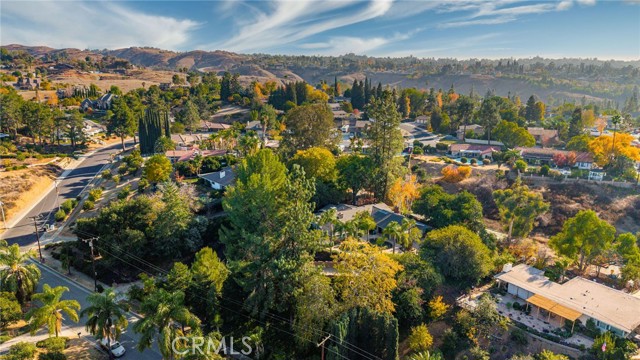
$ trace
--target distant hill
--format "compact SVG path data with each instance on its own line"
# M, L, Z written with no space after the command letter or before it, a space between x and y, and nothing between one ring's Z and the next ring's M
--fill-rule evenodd
M303 79L313 85L323 81L331 83L337 78L348 85L356 79L361 80L367 77L374 83L400 87L432 88L448 90L453 85L458 92L468 93L472 90L481 95L488 91L504 96L511 94L526 98L533 94L548 102L582 101L623 104L640 84L640 61L605 61L594 59L546 59L540 58L491 60L479 59L462 60L450 59L420 59L412 57L396 58L377 58L350 54L336 57L326 56L292 56L257 54L240 54L224 51L200 51L177 52L147 47L135 47L112 50L55 49L42 46L26 46L13 44L2 47L7 50L27 52L37 59L63 58L69 61L84 61L88 56L94 62L106 57L125 60L137 66L163 70L185 69L220 73L226 71L238 73L247 80L263 81L271 79L283 82Z

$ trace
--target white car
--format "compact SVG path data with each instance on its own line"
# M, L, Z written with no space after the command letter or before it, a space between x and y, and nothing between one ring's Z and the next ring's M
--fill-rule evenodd
M125 354L126 350L119 342L115 341L114 340L111 344L110 349L108 347L108 340L104 338L101 342L101 346L106 350L111 352L116 358L122 357Z

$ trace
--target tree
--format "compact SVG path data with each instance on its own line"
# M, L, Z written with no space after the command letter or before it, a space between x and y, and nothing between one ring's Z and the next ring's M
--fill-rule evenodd
M334 129L334 124L333 115L327 104L319 103L321 104L314 104L302 105L290 110L287 114L285 122L287 128L287 132L284 137L282 145L290 153L294 153L298 150L304 150L313 147L331 147L336 143L333 135Z
M253 314L263 317L271 310L284 311L291 310L295 292L302 286L299 274L307 262L311 260L311 251L319 245L320 231L310 229L314 217L312 212L313 204L309 202L314 192L313 182L306 178L302 169L294 165L290 173L271 150L264 149L245 159L236 167L236 185L228 188L223 199L223 207L227 214L229 225L222 228L220 235L226 249L227 261L235 280L247 294L245 306Z
M357 360L364 360L374 358L385 360L398 360L398 321L391 315L387 313L379 313L367 308L355 308L344 313L329 324L329 331L333 340L327 343L327 360L338 360L342 359Z
M295 303L295 315L294 326L300 345L307 346L309 342L315 343L322 340L323 332L315 331L322 328L333 319L338 308L334 290L331 285L331 279L322 274L319 268L309 263L303 270L303 276L305 280L300 291L296 294Z
M388 197L394 206L394 208L402 214L406 214L410 212L414 201L419 195L417 184L417 180L415 175L410 175L407 180L400 178L397 179L389 189Z
M135 134L137 123L134 112L130 109L123 97L116 97L112 102L112 107L107 122L107 130L108 134L114 134L120 137L123 151L126 150L124 142L125 137L130 136L134 136Z
M127 317L128 305L125 303L117 300L117 294L112 288L108 288L102 293L94 293L88 296L87 300L91 305L81 312L81 316L88 316L85 326L87 331L99 340L106 339L108 348L111 348L111 342L117 340L120 336L122 332L128 325Z
M491 134L492 130L501 120L501 118L497 104L498 99L494 97L485 98L482 102L478 115L480 118L480 120L486 131L488 136L488 144L491 145Z
M31 299L31 295L35 292L36 287L40 279L41 273L36 264L28 263L30 258L36 255L32 252L27 252L21 253L20 248L18 244L14 244L10 246L0 250L0 265L7 266L0 270L0 290L14 293L19 303L23 305Z
M613 240L615 235L615 228L603 220L599 219L596 213L591 210L582 210L575 216L564 223L562 231L554 236L550 238L549 245L559 254L567 257L578 263L578 271L584 273L597 254L601 253L609 247Z
M438 320L444 316L448 310L449 310L450 306L444 302L442 296L438 295L429 301L428 305L429 311L429 316L433 321Z
M479 236L463 226L457 225L452 225L444 228L429 232L420 250L420 256L426 261L430 261L436 266L441 274L446 278L453 281L461 281L472 284L476 283L482 278L488 275L493 266L489 249L483 243Z
M48 284L44 284L42 293L33 294L33 299L41 303L40 307L32 309L26 314L26 318L29 322L32 336L40 327L45 326L48 328L49 336L54 334L57 338L62 328L63 313L67 315L73 322L78 322L79 319L77 311L81 309L78 301L74 300L61 300L63 293L69 291L68 287L58 286L52 289Z
M396 245L398 241L403 235L402 227L399 223L395 221L390 221L387 225L383 231L385 238L391 241L393 246L393 253L395 254Z
M395 277L396 273L402 270L402 266L394 260L385 255L378 247L353 239L348 239L340 245L340 252L333 257L334 266L338 273L336 277L336 290L341 299L345 309L360 307L368 308L374 311L391 314L394 310L395 306L391 299L391 295L397 284Z
M465 141L466 131L466 127L471 119L473 115L474 107L474 103L472 99L467 96L461 96L455 103L456 108L455 112L457 115L459 120L463 126L463 142Z
M397 156L401 151L403 146L403 139L399 128L400 120L400 115L397 110L394 100L390 94L386 94L381 98L376 98L372 100L367 110L369 117L376 120L372 122L367 132L368 141L370 145L370 152L374 170L370 175L372 179L374 193L377 199L381 200L386 198L389 187L394 179L401 172L400 163L401 158Z
M638 245L638 241L636 237L631 233L623 233L617 237L616 242L616 249L618 253L622 258L625 263L629 261L634 258L640 258L640 249Z
M376 223L374 219L371 214L367 211L358 211L354 216L353 220L355 223L357 229L366 234L366 239L368 243L369 237L370 232L376 228Z
M184 125L187 130L191 133L194 131L197 131L200 125L201 118L197 107L191 100L187 100L180 114L180 119Z
M36 345L31 343L25 342L18 342L10 347L7 355L2 359L7 360L33 360L35 355L37 351Z
M449 194L445 192L443 188L437 185L426 186L421 190L420 197L414 202L413 211L425 217L427 224L436 228L440 228L456 224L463 224L477 232L482 226L482 205L473 194L463 191L457 194Z
M535 356L535 360L569 360L569 357L565 355L560 354L556 354L548 350L543 350L543 351L539 353Z
M320 147L314 147L304 150L298 150L290 162L293 164L297 164L304 170L307 177L314 178L321 181L328 182L335 181L337 177L336 161L334 156L328 149Z
M198 332L200 324L200 320L188 310L184 303L185 294L181 291L169 292L161 288L153 291L145 297L140 309L145 316L133 325L133 331L141 335L137 345L138 350L141 351L151 346L154 341L158 344L158 348L164 359L174 359L175 355L172 349L173 346L184 345L185 339L185 329L190 328L192 332Z
M495 139L503 143L507 148L524 147L530 147L535 145L535 139L525 128L519 127L516 123L503 120L499 122L494 131L494 135Z
M20 304L13 293L5 292L0 292L0 314L3 314L0 317L0 330L5 330L6 327L12 323L16 322L22 318L22 310Z
M424 324L422 324L412 328L409 335L407 339L407 344L409 348L412 352L421 352L428 351L431 347L433 343L433 339L429 331L427 326Z
M168 181L172 172L172 166L170 161L163 153L154 155L145 162L143 169L143 175L149 182L153 183L157 183L161 182Z
M549 209L549 204L545 202L541 194L532 191L519 180L509 189L494 191L493 196L499 211L500 217L508 232L508 239L527 237L533 228L534 220Z
M425 351L426 352L422 352L411 355L406 359L408 360L444 360L441 353L437 352L433 352Z
M640 161L640 148L633 146L632 143L635 139L630 134L620 133L615 136L600 136L590 141L589 145L589 149L594 155L596 163L601 166L605 166L611 164L616 157L625 156L635 161Z
M84 134L83 130L84 126L84 118L81 112L77 109L72 111L66 121L66 129L67 127L66 136L70 139L72 147L75 149L78 141L84 139Z
M338 181L343 187L351 190L352 194L352 204L356 206L358 192L369 185L371 174L374 165L370 157L357 154L352 154L339 157L336 164L336 167L338 171Z
M446 182L451 183L456 183L461 181L470 177L472 171L470 166L460 166L448 165L441 170L443 177L442 179Z

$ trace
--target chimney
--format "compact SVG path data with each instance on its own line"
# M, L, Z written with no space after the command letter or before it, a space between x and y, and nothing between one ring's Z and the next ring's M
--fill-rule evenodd
M225 177L226 173L226 171L221 171L220 173L220 177L221 179Z

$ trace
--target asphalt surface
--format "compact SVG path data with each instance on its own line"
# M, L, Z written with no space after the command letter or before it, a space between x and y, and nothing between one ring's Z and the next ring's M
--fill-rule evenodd
M406 135L404 136L407 146L413 144L413 141L416 140L420 141L424 145L431 145L433 148L439 140L440 136L431 133L424 129L424 125L413 122L405 122L400 124L400 128L406 132Z
M74 198L80 193L111 159L111 154L115 154L121 150L121 144L117 143L100 149L90 155L81 157L85 159L63 179L56 180L58 192L55 188L42 197L42 199L19 221L12 227L0 235L0 239L5 239L10 244L16 243L23 247L32 245L36 243L35 229L32 217L35 216L40 217L37 221L40 231L44 228L45 224L52 224L55 222L54 215L58 208L58 204L65 200ZM130 146L132 142L125 144Z
M77 300L80 304L82 310L90 306L86 299L92 292L51 269L35 262L40 269L42 276L38 288L39 293L42 289L42 284L48 284L52 287L59 286L66 286L70 291L63 293L63 299L72 299ZM124 331L119 340L126 350L125 355L121 358L125 359L148 360L158 360L162 358L154 343L152 349L147 349L143 352L139 352L135 347L139 338L138 334L134 333L132 327L139 319L130 313L128 318L129 324L128 328ZM97 340L85 330L84 325L87 319L86 317L81 317L79 322L75 323L67 319L65 314L65 319L63 322L63 330L73 330L71 334L77 334L79 331L83 337L97 345Z

